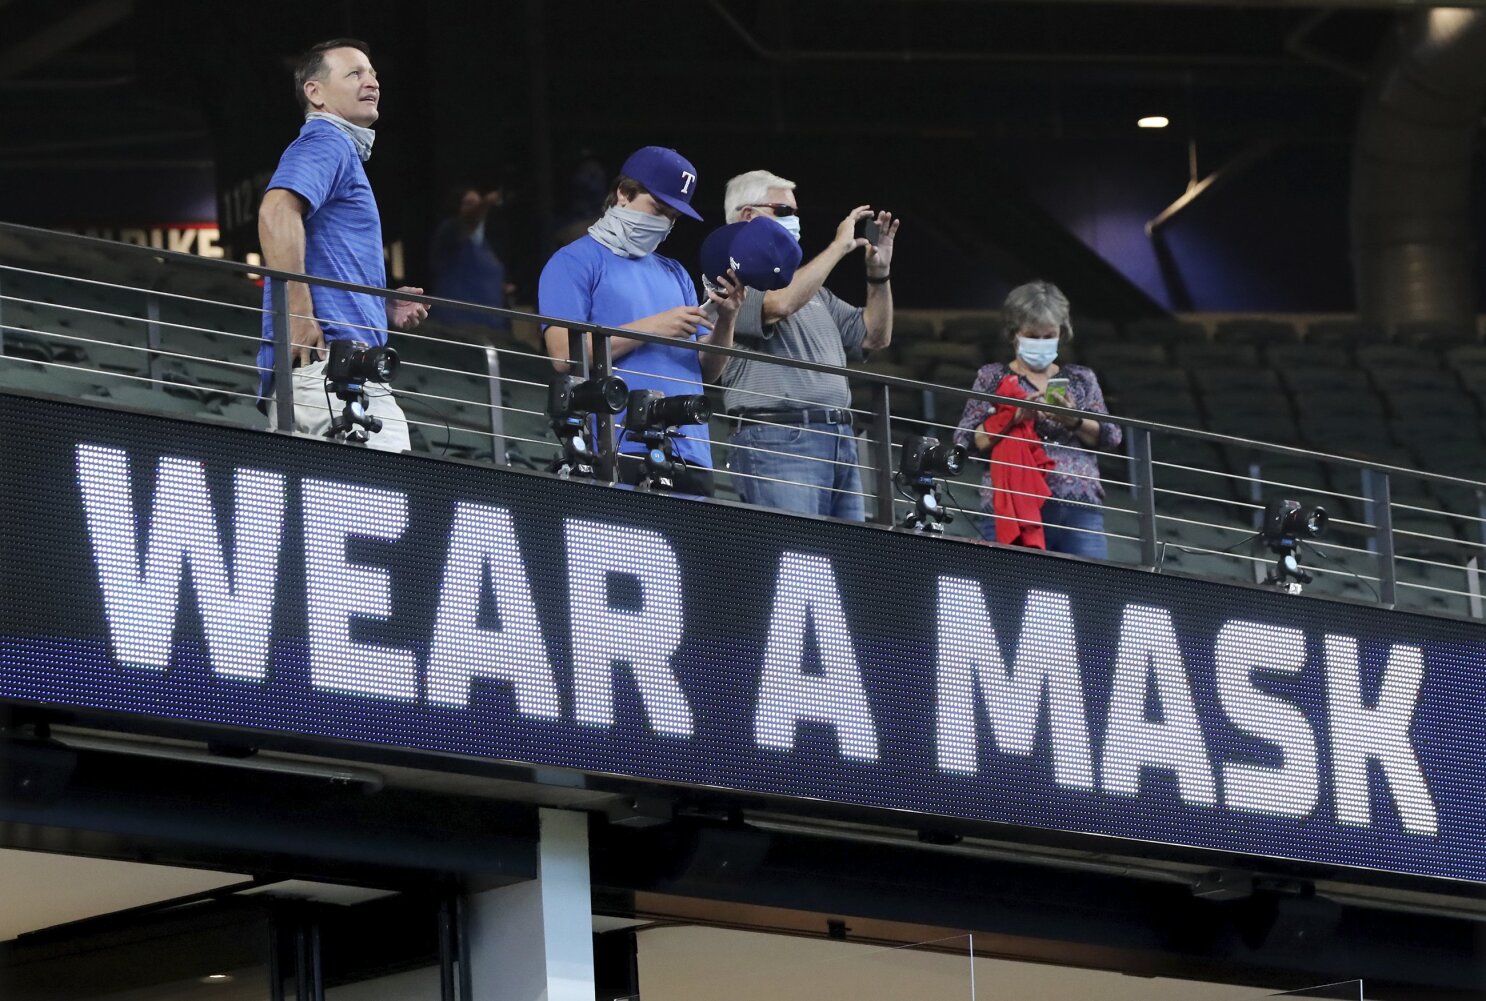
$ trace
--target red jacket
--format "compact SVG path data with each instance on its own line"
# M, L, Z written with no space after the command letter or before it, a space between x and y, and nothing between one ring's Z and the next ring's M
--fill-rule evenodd
M992 439L990 454L997 542L1041 549L1046 549L1042 520L1042 508L1045 500L1050 494L1044 471L1055 465L1046 453L1035 431L1033 418L1029 416L1019 423L1012 424L1017 406L1002 403L986 419L982 428ZM1007 375L994 391L998 395L1026 399L1027 395L1015 375Z

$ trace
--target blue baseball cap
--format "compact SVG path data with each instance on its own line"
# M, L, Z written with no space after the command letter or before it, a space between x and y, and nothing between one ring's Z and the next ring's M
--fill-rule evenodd
M620 173L640 183L653 197L683 214L699 221L703 218L690 205L697 189L697 170L692 164L673 149L655 146L647 146L636 151L626 160Z
M802 259L801 246L785 228L770 217L759 215L749 221L730 224L713 231L703 242L700 253L700 264L704 280L712 284L731 268L746 286L762 291L782 289L790 284Z

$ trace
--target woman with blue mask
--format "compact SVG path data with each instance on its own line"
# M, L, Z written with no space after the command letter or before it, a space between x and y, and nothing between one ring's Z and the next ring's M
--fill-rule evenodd
M1007 376L1014 377L1031 402L1054 402L1090 413L1108 413L1096 375L1086 366L1058 363L1060 348L1073 338L1068 299L1054 284L1037 280L1010 291L1003 306L1003 330L1013 357L1007 362L993 362L980 368L972 390L994 394ZM1118 448L1123 438L1119 425L1089 417L1076 418L1027 406L1019 409L1014 422L1031 421L1053 466L1046 475L1050 496L1041 509L1047 550L1101 559L1108 558L1102 511L1103 490L1095 453ZM996 406L981 399L968 400L955 441L986 457L996 443L982 428ZM986 539L995 540L992 465L986 464L979 529ZM1066 396L1047 397L1052 379L1066 380Z

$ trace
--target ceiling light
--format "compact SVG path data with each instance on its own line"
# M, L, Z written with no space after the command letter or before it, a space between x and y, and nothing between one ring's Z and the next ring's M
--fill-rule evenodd
M1167 127L1170 123L1167 117L1158 115L1141 117L1137 123L1138 127L1146 129L1158 129Z
M201 978L201 982L206 983L223 983L233 981L232 974L222 973L212 973Z

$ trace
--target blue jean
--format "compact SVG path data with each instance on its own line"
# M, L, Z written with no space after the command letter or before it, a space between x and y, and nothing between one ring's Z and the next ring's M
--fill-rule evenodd
M1046 549L1050 551L1103 560L1108 558L1107 538L1102 533L1105 525L1100 507L1064 502L1050 498L1044 504L1042 511ZM977 520L977 527L987 541L996 541L996 519L989 514Z
M794 512L857 521L865 521L860 472L857 464L857 443L850 426L823 424L795 425L750 424L733 434L729 468L738 475L732 480L743 499L748 503Z

